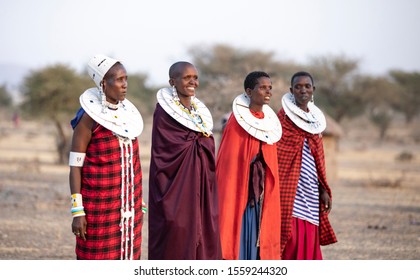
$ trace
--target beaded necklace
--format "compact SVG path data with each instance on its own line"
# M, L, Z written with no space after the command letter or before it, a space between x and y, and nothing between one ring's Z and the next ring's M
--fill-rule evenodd
M250 103L250 99L246 93L242 93L235 98L232 104L232 110L235 118L240 126L249 134L257 139L262 141L270 145L272 145L277 142L281 138L282 132L282 128L279 119L273 109L267 105L263 105L263 111L258 114L264 117L263 118L259 118L254 115L249 108Z
M300 108L297 104L295 98L292 99L292 104L295 106L294 111L298 117L299 117L304 121L310 124L314 129L318 129L319 128L321 124L320 123L317 119L316 117L310 109L309 112L307 112ZM298 112L295 111L297 110Z
M121 107L123 107L123 106L122 102L119 102L116 104L111 103L105 100L105 104L104 105L110 109L112 110L116 110Z
M135 237L134 232L134 227L135 215L139 213L135 213L135 200L134 195L135 191L134 176L133 149L133 141L127 138L117 136L120 144L121 172L121 211L120 225L121 229L121 245L120 260L133 260L134 240Z
M201 116L197 111L197 106L192 100L191 105L191 110L190 110L183 105L179 100L175 99L174 100L175 104L184 112L188 114L189 118L192 120L195 125L205 137L210 137L211 134L207 132L208 130L206 125Z
M292 93L286 93L282 98L282 106L285 111L286 115L299 127L304 130L312 134L317 134L321 133L325 130L326 126L326 120L324 115L320 109L312 102L310 102L307 104L309 112L304 111L297 105L294 97Z
M118 135L132 139L134 139L142 133L144 126L143 119L137 108L127 99L118 102L118 104L112 104L103 99L104 95L98 88L89 88L79 98L81 106L88 115L98 123Z

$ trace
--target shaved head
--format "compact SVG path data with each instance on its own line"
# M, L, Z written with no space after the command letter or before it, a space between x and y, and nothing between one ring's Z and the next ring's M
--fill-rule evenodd
M170 67L169 72L169 78L177 78L178 76L182 74L183 69L185 69L185 67L190 66L194 67L194 65L188 62L184 61L180 61L175 63Z

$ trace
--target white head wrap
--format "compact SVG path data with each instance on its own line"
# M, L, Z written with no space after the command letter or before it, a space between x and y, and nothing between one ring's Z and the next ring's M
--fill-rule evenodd
M89 61L88 66L88 73L97 86L97 87L101 88L101 82L106 74L109 70L115 63L119 62L119 60L114 59L101 54L97 54Z
M115 105L106 101L105 95L102 91L101 83L104 77L111 67L121 61L99 54L93 57L88 63L88 73L95 83L98 88L92 88L85 91L80 97L80 104L87 114L98 123L118 135L124 137L132 139L140 135L143 130L143 120L141 115L137 108L126 98ZM112 108L109 106L114 105Z

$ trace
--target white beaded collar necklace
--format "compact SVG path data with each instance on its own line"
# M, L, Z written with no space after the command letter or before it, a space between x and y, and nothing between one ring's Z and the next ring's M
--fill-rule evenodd
M183 106L175 96L172 88L161 88L157 93L157 101L161 106L171 117L184 126L192 130L203 133L204 136L208 137L212 135L213 123L212 115L206 106L196 97L191 97L191 104L193 104L193 109L189 110Z
M326 126L326 118L322 112L313 102L309 102L308 105L309 112L304 111L296 105L295 99L292 93L286 93L282 98L282 106L285 111L286 115L300 128L307 132L313 134L317 134L321 133L325 130Z
M280 140L282 133L282 128L279 119L274 111L267 105L263 105L263 109L264 117L263 119L256 118L250 111L249 107L250 99L246 93L242 93L234 99L232 107L234 115L240 126L248 133L252 136L268 144L273 144Z
M105 100L105 102L104 102L106 107L110 108L108 109L116 110L121 107L123 107L122 101L121 103L120 101L116 104L111 103Z
M90 88L81 95L79 100L82 107L87 114L96 122L115 133L117 135L131 139L134 139L142 133L144 125L142 116L136 107L127 99L125 99L117 104L111 104L118 107L115 109L109 107L110 102L103 104L102 96L104 94L100 92L98 88Z

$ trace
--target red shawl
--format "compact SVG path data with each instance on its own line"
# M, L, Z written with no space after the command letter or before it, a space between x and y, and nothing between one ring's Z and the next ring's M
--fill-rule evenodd
M240 236L242 219L246 206L248 198L248 189L250 166L252 159L259 153L260 141L249 134L239 125L233 114L232 114L226 125L221 142L218 153L216 165L216 172L219 191L220 227L223 259L238 259L240 246ZM269 145L263 142L262 147L263 156L266 163L265 192L262 213L260 240L260 258L265 260L270 259L280 259L280 221L279 190L277 166L276 145Z
M328 193L332 200L331 190L326 179L326 174L322 134L312 134L305 131L296 126L285 113L282 108L278 114L282 127L283 133L281 138L277 145L278 160L280 187L280 195L282 219L281 232L281 251L283 252L285 246L291 235L291 222L293 206L301 168L302 156L302 151L305 137L307 139L312 154L315 160L318 176L319 183ZM320 245L326 245L337 242L336 237L328 219L328 215L324 212L320 211Z

